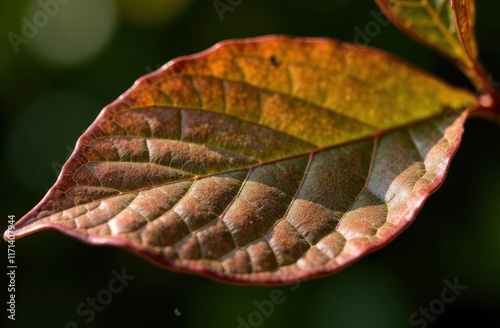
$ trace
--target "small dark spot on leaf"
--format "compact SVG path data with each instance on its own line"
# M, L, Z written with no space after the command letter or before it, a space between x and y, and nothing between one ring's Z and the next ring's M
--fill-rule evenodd
M273 66L278 67L281 63L279 59L275 56L274 55L270 57L270 61Z

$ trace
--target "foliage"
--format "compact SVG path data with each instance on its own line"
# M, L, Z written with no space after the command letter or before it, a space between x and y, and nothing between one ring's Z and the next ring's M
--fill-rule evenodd
M454 116L449 114L451 113L447 111L446 113L447 114L441 117L448 119L453 118L454 118ZM317 156L316 154L315 156Z

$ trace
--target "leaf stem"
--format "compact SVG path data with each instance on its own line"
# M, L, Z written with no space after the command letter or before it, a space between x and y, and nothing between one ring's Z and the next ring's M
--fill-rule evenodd
M500 91L496 89L492 81L486 73L482 66L478 62L474 66L475 75L476 79L471 79L478 90L480 94L479 99L479 106L471 111L471 117L482 117L493 121L500 124Z

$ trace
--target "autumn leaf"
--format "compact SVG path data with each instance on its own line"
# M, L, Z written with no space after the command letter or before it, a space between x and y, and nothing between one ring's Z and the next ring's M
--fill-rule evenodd
M475 17L475 2L471 0L441 0L437 1L421 0L376 0L377 5L381 8L396 26L415 39L445 55L457 65L471 80L480 91L487 92L490 87L487 77L477 57L478 51L474 33Z
M457 32L461 42L462 47L472 63L478 60L478 53L477 44L474 33L475 18L476 14L475 5L475 1L467 0L451 0L451 6L453 10L454 15L457 28Z
M482 94L480 98L480 105L473 114L487 118L500 124L500 96L487 72L479 61L476 40L474 35L475 15L475 1L471 0L450 0L451 5L453 10L457 26L457 30L464 50L470 60L468 68L463 70Z
M396 26L419 41L437 50L454 61L466 66L470 63L470 59L466 54L462 46L453 11L449 1L445 0L434 1L424 0L376 0L377 5L381 8ZM471 28L475 20L467 20Z
M444 180L451 158L459 146L468 108L476 106L476 99L468 92L452 87L396 58L381 51L325 39L268 36L261 38L225 41L202 53L177 59L138 81L120 98L106 107L78 141L75 151L65 165L56 183L37 206L16 223L16 236L21 237L43 229L56 229L87 243L122 246L164 267L201 274L224 281L270 284L286 283L332 273L386 244L408 227L427 198Z

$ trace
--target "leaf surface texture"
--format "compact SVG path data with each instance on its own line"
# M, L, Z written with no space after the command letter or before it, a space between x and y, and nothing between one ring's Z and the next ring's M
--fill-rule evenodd
M426 199L443 181L451 158L459 145L468 108L475 106L475 98L465 91L452 87L392 56L371 48L362 48L330 39L269 36L260 38L226 41L200 54L179 58L137 81L131 89L105 108L79 140L75 152L66 163L58 180L41 202L15 225L18 237L47 228L56 229L89 243L123 246L167 268L198 273L222 280L245 283L280 284L331 273L389 242L409 225Z

